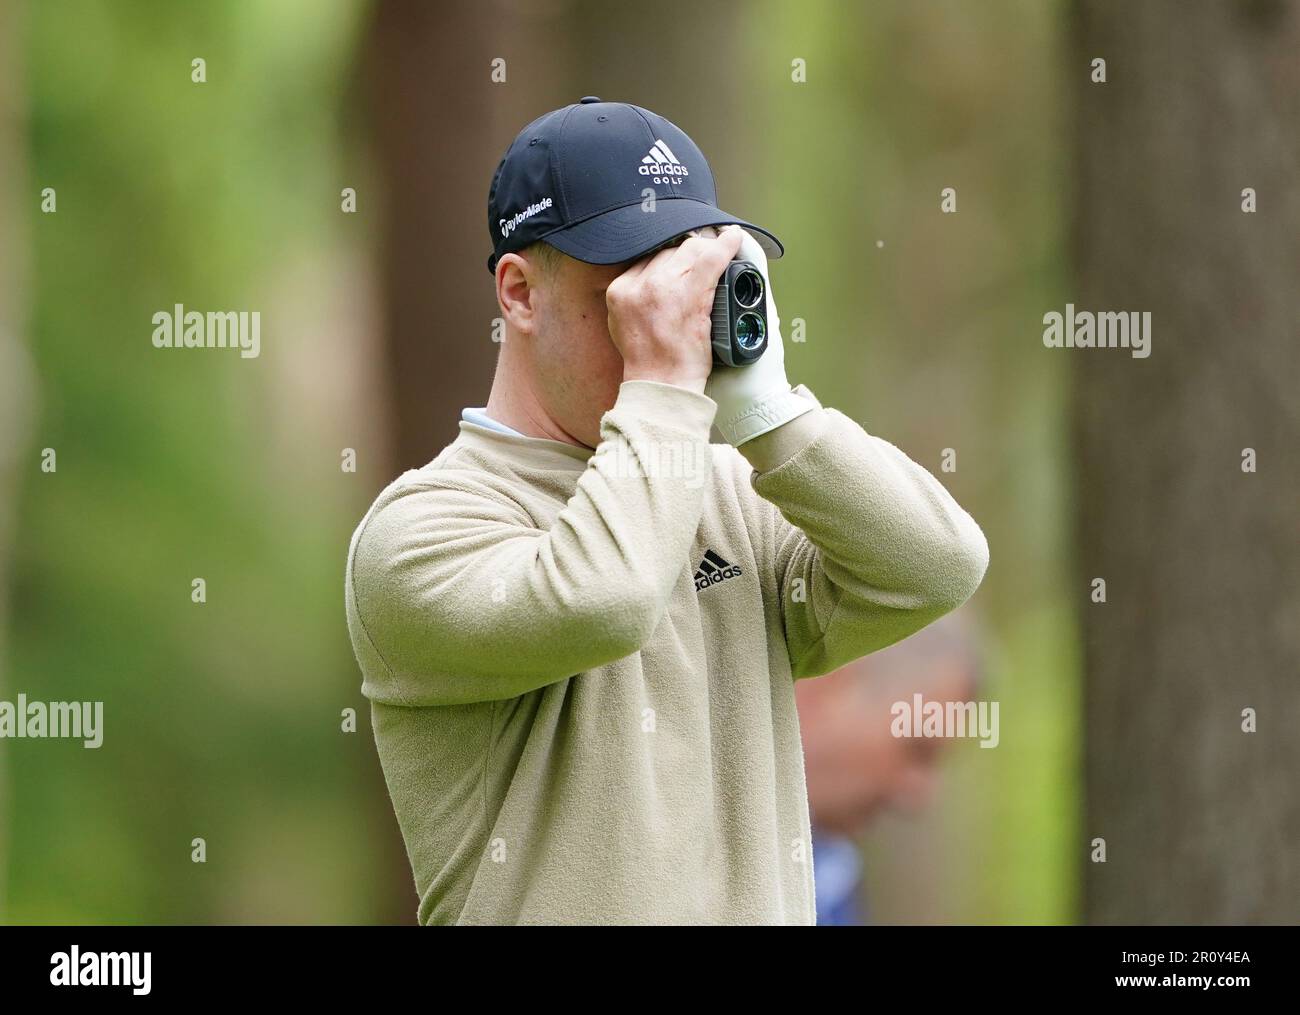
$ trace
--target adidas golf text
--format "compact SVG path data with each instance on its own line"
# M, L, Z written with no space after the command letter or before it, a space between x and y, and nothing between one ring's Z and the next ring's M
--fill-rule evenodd
M681 181L677 177L689 176L689 171L676 157L662 139L657 139L647 155L643 159L638 171L643 175L651 176L654 183L676 183Z

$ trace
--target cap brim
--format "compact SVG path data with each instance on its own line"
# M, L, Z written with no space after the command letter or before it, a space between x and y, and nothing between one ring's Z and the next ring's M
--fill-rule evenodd
M771 232L745 220L731 215L706 202L681 197L657 199L653 211L645 211L641 202L607 211L567 227L547 233L541 239L569 256L592 264L613 264L636 259L692 229L713 225L735 224L750 231L769 259L781 258L784 252L783 245Z

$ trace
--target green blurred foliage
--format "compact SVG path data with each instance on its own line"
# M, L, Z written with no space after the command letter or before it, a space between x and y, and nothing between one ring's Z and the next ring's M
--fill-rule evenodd
M341 141L338 122L363 11L357 3L155 3L33 3L29 9L30 176L36 188L56 188L58 213L35 216L31 343L40 379L36 444L57 450L58 472L28 480L21 504L5 697L105 701L105 742L97 751L67 741L9 742L7 921L19 922L363 921L379 917L374 859L381 813L369 803L374 756L342 619L341 548L355 519L355 498L340 480L338 444L297 446L297 470L284 471L274 437L283 365L276 362L277 269L316 247L347 242L338 208ZM196 309L262 309L262 357L244 360L231 350L157 350L151 346L152 315L179 302ZM357 735L339 731L344 707L363 711ZM190 862L194 836L207 839L208 863ZM192 578L207 579L207 604L191 603ZM207 61L207 84L191 82L191 59Z

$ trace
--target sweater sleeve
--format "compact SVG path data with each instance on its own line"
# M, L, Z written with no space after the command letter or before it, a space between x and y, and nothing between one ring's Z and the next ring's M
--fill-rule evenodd
M400 705L460 704L510 698L639 651L662 617L698 526L712 462L708 439L717 404L700 392L651 381L626 381L601 423L601 441L578 480L575 492L547 529L540 529L508 495L508 484L481 480L472 470L440 469L373 509L353 537L347 574L348 626L364 673L363 691L369 699Z
M890 443L871 435L845 415L817 404L817 408L757 440L746 456L770 468L751 474L755 491L778 510L775 540L775 568L790 659L795 680L820 675L910 635L966 601L980 584L988 563L988 545L979 526L934 477ZM801 386L798 390L816 403L811 393Z

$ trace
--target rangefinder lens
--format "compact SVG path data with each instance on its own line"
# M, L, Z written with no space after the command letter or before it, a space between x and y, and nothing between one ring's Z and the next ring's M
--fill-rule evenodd
M743 313L736 319L735 332L736 340L741 349L747 352L755 350L762 344L764 337L764 329L762 320L754 313Z
M737 273L733 282L733 290L736 301L740 306L746 309L751 309L757 306L764 296L763 281L762 277L756 270L746 269Z

